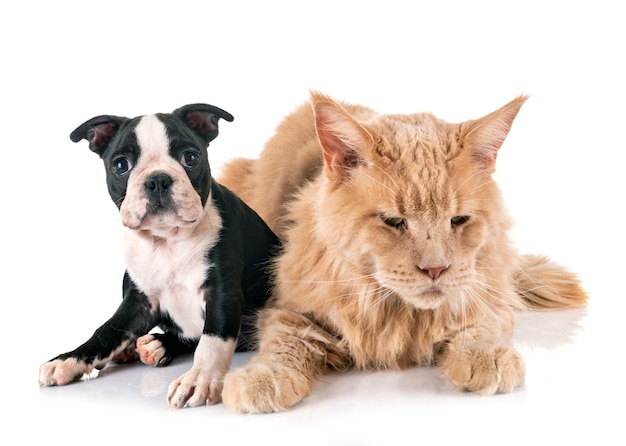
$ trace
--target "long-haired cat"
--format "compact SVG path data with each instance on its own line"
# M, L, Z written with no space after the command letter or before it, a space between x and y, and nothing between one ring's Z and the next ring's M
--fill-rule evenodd
M257 160L237 159L224 166L221 181L255 209L284 242L284 251L275 261L276 277L273 304L259 315L260 349L247 365L228 374L222 396L225 404L243 413L285 411L310 393L316 380L329 369L399 369L411 366L437 364L445 376L459 387L485 395L510 392L524 382L524 360L510 344L516 311L526 308L562 308L584 304L588 298L575 275L544 257L517 254L507 234L511 223L492 175L498 153L526 96L521 96L483 118L452 125L428 113L409 114L382 114L363 106L347 104L314 92L310 101L285 118Z

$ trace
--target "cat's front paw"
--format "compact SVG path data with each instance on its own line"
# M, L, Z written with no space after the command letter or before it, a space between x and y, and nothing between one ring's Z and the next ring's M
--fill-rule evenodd
M294 370L283 366L265 364L256 362L231 372L226 375L222 397L224 404L241 413L266 413L286 411L310 393L312 385L311 380Z
M85 362L73 357L65 359L56 359L48 362L42 365L39 370L39 384L41 387L50 386L62 386L79 379L85 374L91 373L92 367Z
M509 393L516 387L523 384L525 375L525 367L523 359L512 347L500 346L490 349L452 351L447 354L442 363L442 371L453 383L462 389L472 391L481 395L492 395L497 392L504 393Z
M200 368L192 368L169 385L167 399L169 405L174 408L193 407L203 405L209 405L217 403L221 400L221 393L223 385L223 374L210 373Z

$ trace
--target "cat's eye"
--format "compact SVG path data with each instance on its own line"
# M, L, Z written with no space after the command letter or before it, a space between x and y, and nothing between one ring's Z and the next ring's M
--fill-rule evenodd
M383 215L381 217L384 223L389 226L397 229L401 229L406 228L406 221L404 218L398 217L388 217Z
M467 216L455 216L451 218L451 224L453 227L457 227L466 223L469 219L469 217Z

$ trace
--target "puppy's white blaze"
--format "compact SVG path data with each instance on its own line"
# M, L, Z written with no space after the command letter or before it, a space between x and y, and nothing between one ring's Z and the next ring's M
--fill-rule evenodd
M154 115L143 116L135 129L135 133L141 151L140 160L144 158L150 159L167 155L169 150L169 141L164 124Z
M204 334L201 337L194 354L193 369L201 370L209 372L213 375L224 375L230 367L230 363L235 350L236 344L235 340L224 340L216 336Z

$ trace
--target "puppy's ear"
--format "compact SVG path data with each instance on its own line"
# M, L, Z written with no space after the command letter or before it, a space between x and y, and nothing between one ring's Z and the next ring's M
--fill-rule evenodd
M177 116L189 127L194 131L205 141L206 145L218 136L218 122L221 117L230 123L235 119L231 114L217 107L206 104L191 104L181 107L172 113Z
M93 118L80 125L70 135L70 139L74 142L78 142L85 138L89 143L89 149L101 156L108 146L111 140L117 132L129 119L122 117L107 115L102 115Z

